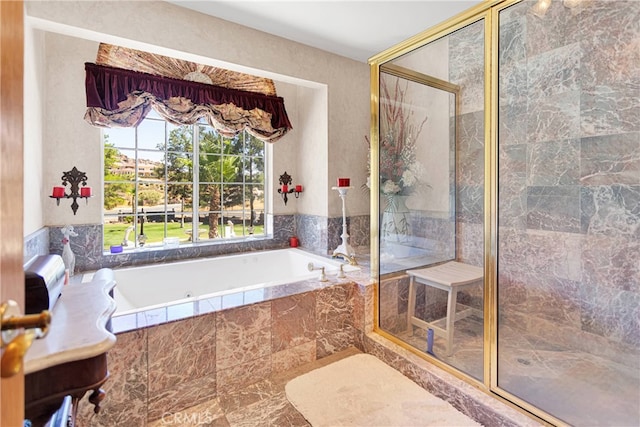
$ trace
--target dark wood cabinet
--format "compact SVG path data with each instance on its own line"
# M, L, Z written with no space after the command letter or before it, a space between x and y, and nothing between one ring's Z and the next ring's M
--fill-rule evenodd
M93 404L96 414L100 409L100 402L105 398L105 393L101 388L108 378L107 352L115 343L116 339L110 330L110 320L115 308L115 302L111 296L115 281L111 270L105 269L96 273L92 281L85 283L78 282L65 286L62 295L52 311L52 322L47 336L34 342L25 359L25 418L31 421L33 427L45 426L54 414L70 400L72 405L69 412L70 422L66 425L74 425L79 404L88 400L87 404Z

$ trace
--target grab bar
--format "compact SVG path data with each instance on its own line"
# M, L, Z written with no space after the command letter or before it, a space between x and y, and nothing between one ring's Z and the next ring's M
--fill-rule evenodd
M318 279L322 282L325 282L329 280L326 277L325 271L325 267L324 266L320 267L315 267L313 263L311 262L309 262L307 267L309 271L320 270L321 270L320 279Z

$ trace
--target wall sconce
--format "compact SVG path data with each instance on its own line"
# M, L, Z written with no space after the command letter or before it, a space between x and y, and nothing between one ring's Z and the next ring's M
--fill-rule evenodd
M71 205L74 215L75 215L79 206L77 202L77 198L84 198L88 204L88 198L92 196L91 191L91 187L87 186L87 177L85 172L81 172L74 166L71 171L63 172L62 179L62 186L54 186L51 198L55 198L58 206L59 206L61 198L70 198L74 200ZM70 193L66 194L66 186L70 184ZM81 183L83 187L79 187Z
M280 175L279 180L280 187L277 189L278 193L282 195L285 205L287 204L288 200L288 194L294 194L297 199L303 190L302 185L295 185L295 187L289 188L292 182L291 175L290 177L285 170L284 174Z

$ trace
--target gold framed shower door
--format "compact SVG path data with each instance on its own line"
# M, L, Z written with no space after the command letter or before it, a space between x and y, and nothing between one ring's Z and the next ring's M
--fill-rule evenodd
M498 19L500 11L523 0L488 0L446 21L376 55L369 59L371 80L370 169L371 177L378 177L380 156L379 143L380 119L379 114L380 96L380 72L395 69L389 62L474 23L482 22L484 27L484 148L483 255L484 264L483 299L484 318L483 353L483 376L481 381L458 369L410 345L380 327L380 265L379 261L380 247L379 239L372 237L370 246L372 278L376 284L374 291L374 332L496 398L543 423L561 426L566 423L499 387L497 378L498 348L498 301L497 297L498 195L497 149L498 133L498 38L499 34ZM380 236L380 184L378 179L371 179L370 203L371 217L371 236Z

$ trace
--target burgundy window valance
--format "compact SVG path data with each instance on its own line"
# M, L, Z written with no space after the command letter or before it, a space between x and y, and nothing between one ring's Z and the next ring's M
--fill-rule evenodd
M108 66L85 63L87 112L84 119L97 126L136 126L141 122L152 107L162 116L169 121L176 124L193 124L203 117L224 135L231 136L245 129L260 139L271 142L275 141L292 128L285 109L283 98L259 93L226 88L209 84L160 76Z

